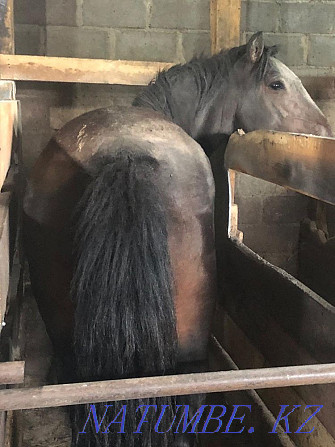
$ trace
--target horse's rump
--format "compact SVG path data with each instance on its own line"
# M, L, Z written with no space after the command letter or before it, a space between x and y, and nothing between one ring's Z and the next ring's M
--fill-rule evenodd
M213 181L208 160L198 144L174 124L154 112L136 109L124 110L103 109L86 114L67 124L51 141L41 156L30 179L25 200L27 249L34 292L51 338L59 357L69 359L67 370L71 372L71 352L73 335L78 376L63 380L83 381L155 375L181 371L185 362L191 365L188 371L196 371L199 363L206 358L210 318L215 292L215 254L213 230ZM76 435L83 429L90 407L78 407L75 420L74 441L83 446L110 445L163 446L171 444L170 434L157 433L149 423L143 424L143 435L134 435L134 424L142 418L141 409L136 413L137 406L149 404L169 405L172 417L174 398L126 402L131 424L126 428L127 434L99 435L96 439L95 426L86 426L86 434ZM67 307L63 303L70 302L70 277L75 316L67 315L67 325L62 325ZM99 421L106 407L96 406ZM164 432L164 420L158 429ZM75 218L69 220L76 207Z

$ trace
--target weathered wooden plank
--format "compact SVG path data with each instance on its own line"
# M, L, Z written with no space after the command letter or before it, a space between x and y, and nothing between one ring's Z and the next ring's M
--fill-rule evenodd
M222 327L215 326L219 328L218 333L223 343L223 345L231 354L238 365L243 369L253 356L261 362L265 362L264 364L268 364L260 351L250 341L241 330L228 315L225 315L224 334L226 335L222 339ZM297 429L307 418L304 411L306 404L293 388L280 389L271 389L267 394L265 390L257 390L257 393L266 404L270 411L274 414L278 414L280 405L288 405L292 406L296 404L303 406L300 410L295 412L291 427ZM328 442L332 441L332 437L325 427L320 419L316 418L314 422L317 428L312 438L306 437L295 440L299 446L306 447L325 445L333 445L324 443L325 439ZM330 409L332 405L328 407L326 402L322 402L328 412L328 420L332 427L332 415ZM277 343L278 348L283 341L280 337L276 339ZM302 387L298 390L312 389L312 387ZM259 318L256 312L254 319ZM268 334L269 339L272 334ZM307 403L312 402L307 399Z
M0 196L0 333L1 331L3 322L6 309L7 298L9 287L9 209L10 193L1 193Z
M12 146L14 139L15 134L17 133L18 119L18 101L9 100L7 101L0 101L0 191L5 179L11 162Z
M306 351L320 363L335 362L335 308L299 281L281 269L272 265L253 252L243 244L231 239L227 243L225 247L227 259L227 272L225 277L226 291L226 298L224 304L233 318L238 322L238 316L243 312L249 313L248 318L252 327L257 319L251 319L257 310L257 318L261 315L259 309L275 322Z
M316 223L306 218L301 224L299 247L299 267L298 276L301 281L333 305L335 306L335 239L326 237L324 232L316 228Z
M214 325L214 332L222 346L228 350L241 369L253 368L307 364L314 364L318 361L284 331L272 318L265 314L257 303L250 296L250 304L245 308L239 307L238 313L234 313L235 321L220 307L216 311ZM335 437L335 430L331 408L335 399L335 385L316 385L297 388L294 392L307 402L320 402L324 407L324 411L317 416L331 435ZM238 321L238 326L234 322Z
M156 76L159 71L169 68L174 64L170 63L156 62L128 61L115 60L87 59L35 56L7 55L0 55L0 79L15 80L45 81L54 82L70 82L89 83L112 84L137 85L146 85Z
M243 331L242 335L221 312L216 312L217 320L215 333L221 343L232 353L239 358L237 362L240 368L264 366L264 361L273 366L301 364L312 364L316 362L331 362L335 360L335 308L287 273L265 261L242 244L235 240L228 240L226 248L229 273L225 279L226 285L225 308ZM301 387L297 392L306 402L319 401L330 409L335 399L335 386ZM335 428L330 410L325 410L319 418L335 438ZM259 354L252 349L252 344L258 349Z
M270 447L295 447L295 445L290 439L288 435L279 424L276 436L269 433L275 425L276 419L259 396L259 391L251 390L247 390L243 392L238 392L219 394L220 398L219 403L226 402L231 405L252 405L252 412L250 416L250 423L255 428L254 432L251 436L252 440L246 439L247 444L258 445ZM239 369L231 357L214 336L212 337L209 354L210 365L213 371L224 370L237 370ZM218 446L222 447L222 435L220 434L221 438L218 438ZM211 399L208 403L212 404ZM212 442L208 445L212 446Z
M6 431L6 413L4 412L0 412L0 444L2 447L5 443Z
M15 362L4 362L0 363L0 385L12 385L19 384L23 383L24 379L24 375L25 361L17 361Z
M334 174L335 158L335 138L328 138L261 130L245 134L235 133L230 138L225 155L225 166L230 169L236 170L294 190L329 203L335 204L335 178Z
M6 413L6 417L5 438L4 447L12 447L13 445L13 438L14 412L8 412Z
M241 0L211 0L210 7L211 38L212 44L212 52L213 54L223 49L228 49L239 45L240 39L240 27L241 5Z
M13 7L13 0L2 0L0 3L0 53L10 54L14 54L14 30Z
M289 388L278 389L269 391L270 390L259 390L259 394L270 410L272 412L278 415L281 407L281 405L288 405L289 411L293 409L295 405L300 405L289 417L290 435L291 439L295 442L296 446L301 447L335 447L335 441L333 437L322 423L319 417L313 417L308 424L304 427L302 431L310 431L314 428L313 432L301 434L295 432L308 418L312 416L316 408L305 408L309 405L324 405L321 401L316 402L306 401L299 396L295 389ZM325 411L332 412L331 407L324 407L318 415ZM285 429L283 421L282 424Z

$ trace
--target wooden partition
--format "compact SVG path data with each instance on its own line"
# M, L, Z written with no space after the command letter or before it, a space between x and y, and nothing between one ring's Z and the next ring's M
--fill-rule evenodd
M214 332L220 342L240 368L307 364L335 362L335 307L291 275L267 262L232 236L221 244L222 252L218 253L225 261L221 282L224 284L223 301L217 310ZM330 203L335 203L335 186L333 172L335 164L335 139L306 136L276 132L255 131L248 134L236 134L231 137L225 153L225 163L226 167L281 185ZM297 425L303 422L306 414L304 409L311 401L324 406L323 411L318 414L315 431L311 434L300 436L294 433L290 435L295 444L303 447L335 444L335 430L332 407L335 400L335 385L274 390L270 392L262 390L257 393L270 410L275 413L280 405L302 405L292 418L293 423ZM216 220L223 219L220 214ZM215 180L220 183L218 176Z
M335 308L290 275L268 263L235 239L228 239L225 248L226 261L229 266L226 270L224 302L218 307L213 331L220 342L240 368L258 368L331 362L335 362ZM290 435L297 446L330 446L334 444L335 430L333 419L333 403L335 399L335 385L320 385L300 388L277 389L269 391L261 390L256 392L274 414L278 414L279 405L302 405L292 419L292 426L298 427L306 418L305 406L311 403L324 406L314 423L316 429L312 435Z

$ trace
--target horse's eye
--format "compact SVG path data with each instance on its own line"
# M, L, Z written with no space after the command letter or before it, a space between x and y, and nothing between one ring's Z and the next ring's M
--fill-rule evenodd
M285 87L283 83L284 82L278 81L276 81L272 83L268 86L272 89L275 90L281 90L285 89Z

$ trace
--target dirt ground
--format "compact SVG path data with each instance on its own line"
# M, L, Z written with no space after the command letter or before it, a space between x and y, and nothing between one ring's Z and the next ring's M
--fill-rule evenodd
M52 363L52 348L46 333L44 325L38 312L34 298L28 295L25 299L24 310L25 319L24 324L26 335L25 357L26 363L25 387L39 386L56 382L54 378L50 377L50 367ZM66 409L62 408L52 408L48 409L26 410L22 411L20 422L23 439L23 447L69 447L71 442L71 432L69 420Z

